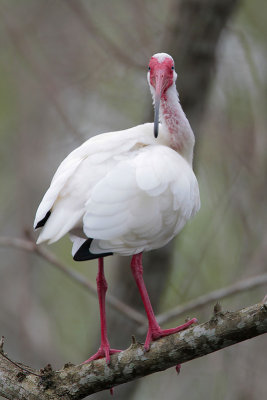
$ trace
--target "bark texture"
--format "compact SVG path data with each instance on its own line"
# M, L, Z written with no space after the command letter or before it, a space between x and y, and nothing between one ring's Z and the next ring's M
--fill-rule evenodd
M74 366L67 363L62 370L54 371L49 365L40 371L35 371L25 366L26 372L0 354L0 394L8 399L29 400L75 400L82 399L93 393L107 389L168 368L174 366L178 363L183 363L257 336L267 332L267 303L265 302L234 312L226 312L216 311L210 321L173 335L163 338L152 343L149 352L145 352L142 344L134 343L126 350L111 357L111 364L107 366L104 359L98 360L88 364Z

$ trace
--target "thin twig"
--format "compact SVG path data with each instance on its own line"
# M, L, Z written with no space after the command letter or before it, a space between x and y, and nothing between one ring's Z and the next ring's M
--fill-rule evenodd
M91 293L97 296L97 290L94 284L89 281L81 274L69 267L64 264L52 253L43 247L42 246L38 246L32 241L23 239L7 237L0 237L0 246L5 246L12 247L35 253L36 254L47 261L58 269L66 275L78 283ZM107 294L106 299L109 304L116 310L125 316L134 321L142 325L146 323L146 318L140 313L131 307L122 302L114 296L110 294Z
M157 315L157 319L160 324L165 323L174 318L176 318L190 311L198 309L229 296L267 284L267 273L243 280L227 287L216 290L205 295L201 296L186 303L161 314ZM0 237L0 246L6 246L13 247L35 253L56 267L69 277L84 287L91 293L95 295L97 294L96 287L81 274L62 263L57 257L42 246L38 246L32 241L23 239L7 237ZM108 293L107 297L107 301L113 308L134 321L142 325L139 329L142 333L147 327L147 320L143 315L131 307L122 302L112 295Z
M259 275L243 280L227 287L216 290L192 300L180 306L174 308L168 311L157 316L157 321L161 324L178 317L190 311L198 309L222 299L235 294L258 287L267 284L267 273Z
M98 41L100 48L104 48L106 52L111 53L118 59L119 59L126 65L140 69L144 70L144 64L136 62L136 57L131 57L125 50L120 48L116 42L111 40L109 36L105 34L103 30L99 28L99 25L95 24L94 19L90 17L90 15L85 6L80 2L69 0L66 4L69 6L73 13L75 13L84 27L95 40Z
M19 363L15 362L8 357L7 355L2 352L1 351L1 356L3 357L9 362L22 371L27 373L30 374L34 375L35 376L40 377L43 375L37 374L35 371L34 373L31 369L24 367L26 366L21 366Z
M183 298L188 292L192 284L197 278L198 274L202 273L202 269L204 264L203 262L214 242L215 237L223 226L223 223L225 220L226 215L230 208L229 205L241 179L243 170L243 166L241 166L234 176L225 192L218 203L216 212L211 220L208 220L204 229L205 233L202 239L202 243L199 243L199 255L197 259L194 263L190 263L190 273L188 274L187 281L183 286L183 290L179 297Z
M77 137L80 141L84 139L80 133L73 124L62 107L58 100L56 90L56 86L52 78L43 68L36 60L32 55L30 50L25 39L12 25L8 19L6 13L0 12L1 16L4 22L4 26L12 44L13 44L17 51L20 56L27 63L34 75L37 81L41 82L43 90L49 100L53 105L58 114L68 130Z

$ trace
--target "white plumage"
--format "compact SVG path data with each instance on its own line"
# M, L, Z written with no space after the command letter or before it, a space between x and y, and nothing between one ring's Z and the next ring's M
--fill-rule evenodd
M185 224L198 210L200 206L198 184L192 169L192 159L194 140L191 128L181 108L175 86L176 73L167 92L169 110L161 101L160 114L163 121L157 140L153 135L153 123L144 124L122 131L107 133L93 137L75 150L61 163L37 211L34 226L43 226L37 243L57 241L69 231L73 244L73 256L88 237L93 239L89 249L91 253L99 254L108 252L124 255L131 255L161 247L167 243L182 229ZM154 102L156 89L148 72L148 78ZM157 58L159 64L164 63L167 54L161 52ZM172 135L172 126L180 129L179 135ZM39 224L43 219L46 224ZM179 144L183 140L183 147Z
M153 124L149 123L122 131L106 133L92 138L76 149L61 163L37 211L34 226L51 210L51 214L43 228L37 243L47 241L51 243L57 241L68 232L72 232L71 238L73 242L73 255L86 238L93 238L90 248L91 253L110 252L125 255L130 255L164 246L182 229L188 219L192 217L199 209L199 201L198 184L189 162L168 146L168 132L164 126L160 127L159 136L156 140L153 135Z
M91 138L71 153L60 165L37 211L34 224L35 228L43 227L37 243L48 241L50 243L57 241L68 232L73 243L72 255L76 261L98 258L97 288L100 308L101 332L101 342L99 350L85 362L105 357L108 364L111 355L120 350L111 349L108 341L105 312L105 297L107 285L104 275L103 257L114 253L122 255L132 255L131 268L143 301L148 318L148 331L144 347L148 351L151 341L187 328L196 322L195 318L178 327L165 330L161 329L156 320L142 276L142 253L165 245L182 229L185 224L198 210L200 206L198 183L192 169L194 136L189 123L181 107L175 85L176 76L173 59L164 52L153 56L149 62L148 80L153 99L155 111L154 125L150 123L138 126L122 131L107 133ZM162 122L159 127L159 117Z

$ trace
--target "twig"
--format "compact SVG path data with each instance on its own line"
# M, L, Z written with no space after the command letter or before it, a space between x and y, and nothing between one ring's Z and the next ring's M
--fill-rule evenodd
M97 296L97 290L94 284L89 281L81 274L69 267L62 263L54 254L50 252L46 249L41 246L37 246L33 241L23 239L7 237L0 237L0 246L6 246L13 247L27 251L32 252L36 254L47 261L58 269L66 275L78 283L91 293ZM125 316L134 321L142 325L146 323L146 318L140 313L131 307L121 301L111 294L107 294L106 299L109 304L115 309Z
M262 334L267 332L267 304L260 303L235 312L220 312L213 316L211 320L205 323L176 334L171 335L153 342L149 351L145 352L142 343L132 343L129 349L111 356L111 361L108 367L104 358L90 363L75 366L69 365L58 371L54 371L50 368L48 374L42 378L27 375L18 385L17 369L0 355L0 395L9 395L8 399L49 400L80 400L93 393L108 389L113 387L156 372L164 370L177 364L189 361Z
M161 324L165 323L174 318L176 318L190 311L201 308L207 305L215 302L229 296L267 284L267 273L249 278L224 288L216 290L192 300L182 305L175 307L164 313L157 315L157 321ZM0 246L6 246L13 247L36 253L38 255L56 267L72 279L88 290L92 294L97 295L96 287L82 275L64 264L52 253L43 247L41 246L37 246L33 241L16 238L6 237L0 237ZM119 300L114 296L110 294L107 294L107 301L113 308L134 321L142 325L139 329L140 332L144 332L147 327L147 320L142 314Z
M75 135L75 137L79 139L79 141L83 140L83 137L73 124L62 107L60 103L57 98L56 86L52 79L51 75L47 74L43 68L36 60L32 55L28 47L25 39L23 35L19 34L16 30L8 20L7 15L0 10L1 16L4 22L4 26L12 44L13 44L21 58L24 59L31 69L37 81L41 82L43 90L49 100L53 105L58 114L68 130Z
M0 356L5 358L6 360L19 369L25 373L34 375L35 376L41 377L41 375L37 373L32 371L31 368L23 366L22 364L15 362L8 357L7 355L2 352L0 352Z
M190 311L198 309L222 299L229 296L267 284L267 273L265 274L257 275L257 276L246 279L224 288L216 290L192 300L185 304L181 305L161 314L157 315L157 321L161 324L166 322L172 319L172 318L176 318Z
M125 65L129 65L143 70L145 65L136 61L136 57L132 57L127 54L125 50L123 50L118 46L116 42L112 41L104 32L94 21L90 16L90 15L83 3L75 0L70 0L66 3L79 19L81 23L88 32L93 37L98 41L100 50L101 48L105 49L105 52L111 53L117 58L121 60Z
M214 242L216 236L222 227L223 227L226 215L230 208L230 204L237 188L241 180L243 169L244 171L243 165L236 172L227 188L224 193L220 198L220 200L218 203L217 210L214 216L211 220L206 221L206 225L204 229L205 233L202 239L202 242L199 243L199 247L200 251L196 261L191 264L190 273L188 273L187 282L183 286L181 297L184 297L186 293L188 293L191 285L197 279L198 275L202 272L201 267L202 269L204 264L203 262Z

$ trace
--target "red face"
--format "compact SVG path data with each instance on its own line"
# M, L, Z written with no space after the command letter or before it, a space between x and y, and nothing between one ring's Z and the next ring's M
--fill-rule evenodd
M154 102L154 133L155 139L158 135L159 113L160 104L161 100L166 100L166 92L169 87L173 84L174 80L173 74L174 70L174 62L170 57L159 54L157 58L153 56L150 60L148 69L150 73L150 78L149 76L151 86L155 89Z
M160 63L157 58L153 57L149 61L150 80L150 84L155 88L156 94L162 96L166 91L173 83L173 78L174 64L172 59L167 57Z

